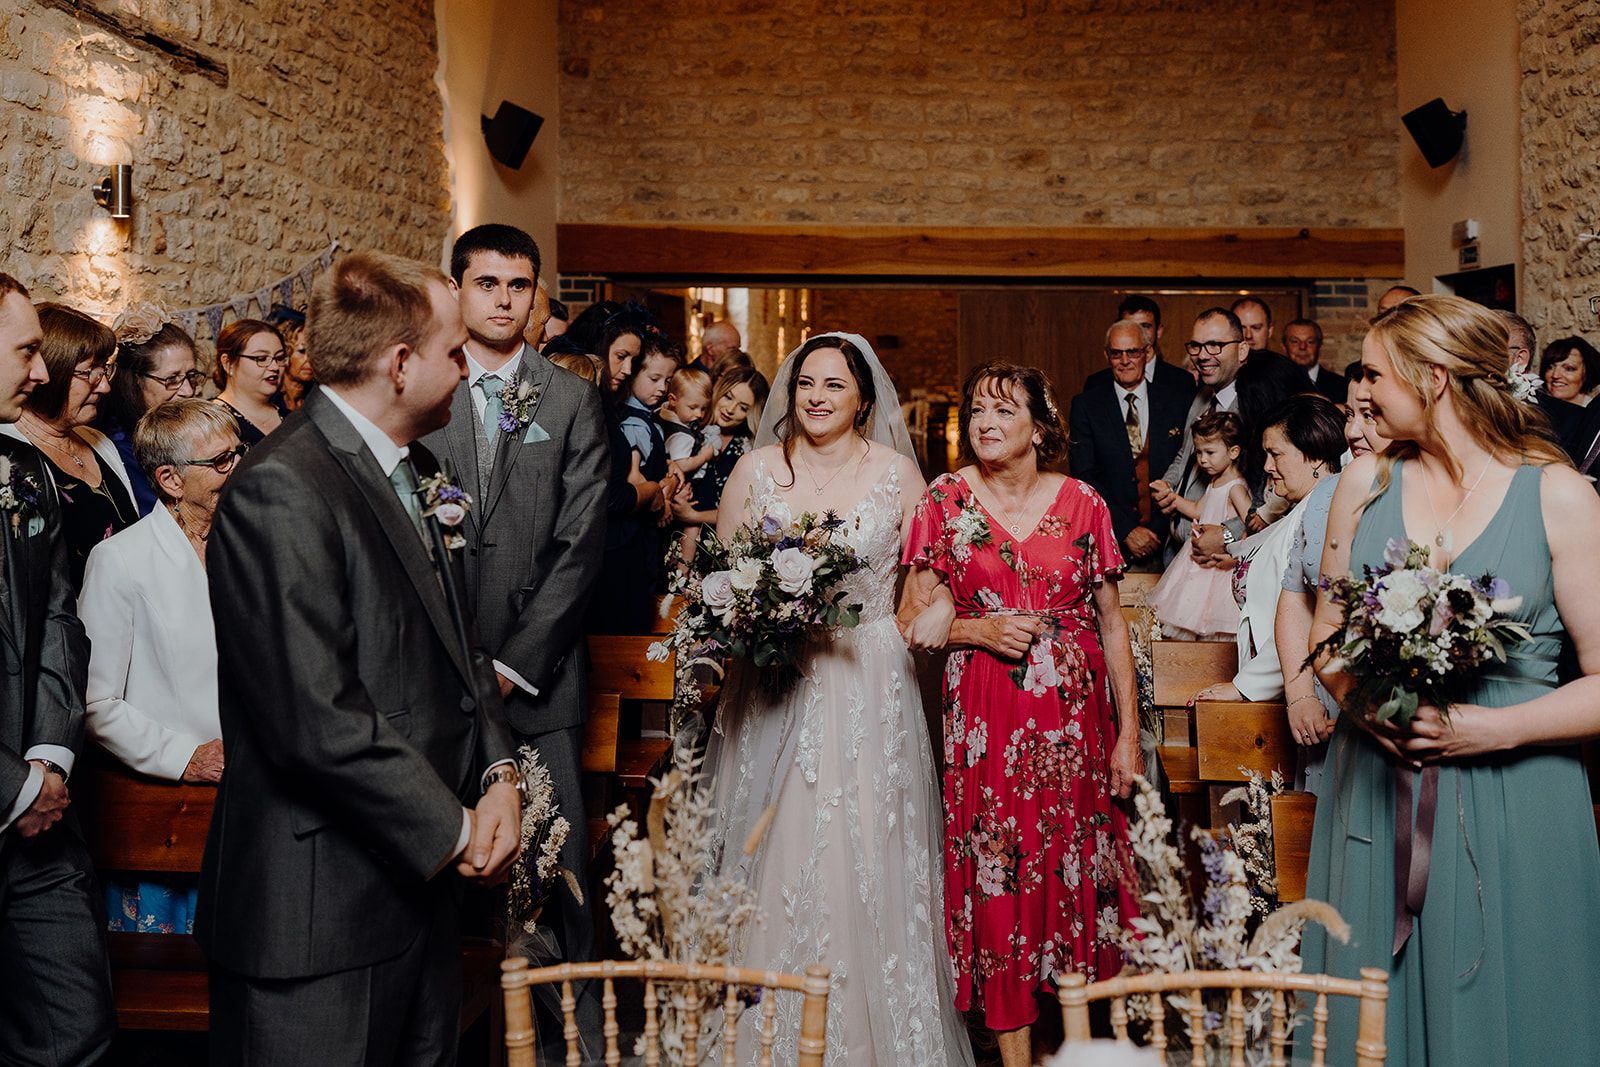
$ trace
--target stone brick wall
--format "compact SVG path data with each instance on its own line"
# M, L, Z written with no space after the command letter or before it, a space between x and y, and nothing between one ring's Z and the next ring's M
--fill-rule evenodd
M1361 345L1379 298L1391 286L1401 283L1401 279L1356 279L1318 280L1313 287L1310 315L1323 328L1324 342L1321 363L1330 369L1343 370L1349 363L1359 361ZM1282 348L1282 323L1278 328L1278 347Z
M563 222L693 221L783 224L1393 226L1399 223L1394 6L1359 0L930 0L920 3L789 1L708 0L692 5L645 0L561 0Z
M305 263L336 237L346 247L371 247L437 263L450 217L442 151L433 5L427 0L255 0L248 4L184 0L85 4L146 23L153 31L226 67L225 83L182 68L161 52L37 0L23 0L0 11L0 228L10 241L1 268L20 277L40 298L61 297L107 319L133 299L154 299L174 308L215 302L240 291L253 291ZM89 190L111 163L132 162L136 204L131 221L115 222L94 204Z
M1524 271L1520 286L1522 309L1544 339L1575 333L1600 341L1600 329L1586 299L1600 292L1600 240L1581 241L1578 234L1600 232L1600 58L1600 21L1592 0L1523 0L1519 8L1523 75L1521 135Z
M950 390L958 388L959 294L953 290L856 288L812 289L812 332L817 333L837 330L858 333L871 342L903 399L909 399L913 389ZM887 342L890 337L898 342L891 348Z

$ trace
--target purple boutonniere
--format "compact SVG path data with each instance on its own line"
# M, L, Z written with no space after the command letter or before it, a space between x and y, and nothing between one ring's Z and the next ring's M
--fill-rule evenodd
M31 475L21 470L7 457L0 456L0 512L4 512L13 535L21 536L26 522L26 534L31 537L43 529L43 518L40 507L43 491L38 481Z
M497 424L499 431L509 435L518 433L525 429L532 421L532 413L539 400L540 389L530 381L524 380L517 383L514 392L502 396L503 406Z
M446 477L442 472L419 481L418 492L422 500L424 517L434 517L444 529L444 541L446 549L455 550L465 546L465 539L456 530L463 522L472 504L471 496Z

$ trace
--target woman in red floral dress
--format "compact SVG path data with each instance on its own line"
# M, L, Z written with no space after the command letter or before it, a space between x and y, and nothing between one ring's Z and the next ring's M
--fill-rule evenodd
M1126 825L1112 795L1127 797L1139 765L1135 668L1116 583L1123 564L1106 504L1087 484L1040 468L1063 455L1067 438L1047 381L1037 369L991 363L966 382L960 416L962 441L974 464L934 480L918 508L903 560L911 568L900 616L912 647L951 649L944 682L946 917L960 1010L981 1006L1007 1066L1031 1063L1031 1026L1057 972L1079 970L1094 979L1115 975L1123 963L1114 942L1101 931L1123 925L1139 912L1128 886Z

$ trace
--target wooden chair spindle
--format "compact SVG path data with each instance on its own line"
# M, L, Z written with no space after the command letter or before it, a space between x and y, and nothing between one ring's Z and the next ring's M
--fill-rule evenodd
M1245 1011L1243 1001L1243 989L1236 988L1230 991L1229 1002L1229 1032L1231 1049L1230 1058L1230 1067L1245 1067L1245 1046L1246 1042L1245 1021Z
M762 986L761 1023L759 1033L759 1045L761 1053L758 1067L774 1067L773 1058L773 1050L777 1033L775 991Z
M737 1067L737 1030L739 1021L742 1015L739 998L739 987L732 982L728 982L724 1003L723 1038L724 1049L723 1060L724 1067Z
M621 1058L619 1044L620 1029L616 1016L617 1001L613 977L608 973L603 982L603 1001L605 1052L605 1067L620 1067Z
M1115 1039L1120 1042L1129 1042L1127 1002L1125 997L1119 996L1111 999L1110 1018Z
M1194 988L1187 991L1190 998L1189 1025L1191 1048L1191 1067L1206 1067L1206 1052L1208 1037L1204 1023L1204 1009L1201 989Z
M1280 990L1274 990L1272 998L1270 1044L1270 1067L1286 1067L1287 1014L1285 994Z
M644 1033L645 1050L644 1055L645 1067L660 1067L660 1036L656 982L646 979L645 986L644 1003L646 1015Z
M1326 1030L1329 1013L1326 991L1318 991L1313 1014L1314 1030L1312 1042L1313 1054L1313 1067L1325 1067L1328 1042Z
M576 1018L576 1002L571 979L562 980L560 1004L564 1020L564 1036L567 1048L566 1061L567 1067L582 1067L582 1057L579 1044L579 1030Z

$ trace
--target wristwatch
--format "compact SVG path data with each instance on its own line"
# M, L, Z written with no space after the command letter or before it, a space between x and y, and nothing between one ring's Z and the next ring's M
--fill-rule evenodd
M513 765L503 765L492 769L484 775L482 783L485 794L493 785L503 782L510 784L515 788L523 801L527 800L527 785Z
M1229 545L1234 544L1237 539L1235 534L1231 529L1224 525L1221 534L1224 545Z
M69 773L62 767L53 761L46 759L38 759L34 761L39 763L45 771L53 772L59 776L65 785L69 777Z

